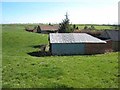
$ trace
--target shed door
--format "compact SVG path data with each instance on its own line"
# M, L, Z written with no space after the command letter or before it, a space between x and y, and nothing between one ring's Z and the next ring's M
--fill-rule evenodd
M52 44L52 54L55 55L69 55L73 54L71 55L78 54L84 54L85 52L85 47L84 46L86 45L82 44Z

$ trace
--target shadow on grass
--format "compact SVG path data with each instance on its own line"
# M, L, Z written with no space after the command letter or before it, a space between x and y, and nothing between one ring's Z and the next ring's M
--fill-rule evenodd
M58 89L63 90L74 90L74 88L65 84L59 83L57 83L49 82L49 85L48 83L43 87L45 87L55 90L60 90Z
M67 86L68 85L61 84L57 84L56 86L56 84L53 86L51 87L54 88L64 90L73 90L75 88L71 87Z
M34 48L40 48L40 49L45 46L46 46L46 44L43 44L39 45L31 46Z
M37 51L35 52L26 53L28 54L28 55L36 57L40 57L53 56L78 56L81 54L71 55L53 55L49 52ZM82 56L87 56L85 57L90 56L92 55L80 55ZM95 53L95 55L96 55L96 54Z
M50 52L45 50L47 45L46 44L42 44L40 45L30 46L33 48L39 48L39 51L36 51L27 53L28 55L38 57L51 56L51 53Z
M51 53L50 52L46 52L38 51L39 52L34 52L26 53L31 56L40 57L51 56Z

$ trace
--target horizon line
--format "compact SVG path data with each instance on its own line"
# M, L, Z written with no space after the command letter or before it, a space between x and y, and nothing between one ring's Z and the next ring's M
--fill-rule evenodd
M107 23L109 24L102 23L104 24L94 23L70 23L73 24L84 24L82 25L86 24L97 25L120 25L120 24L116 23L118 24L113 24ZM0 23L1 24L50 24L48 23ZM60 24L58 23L50 23L53 24Z

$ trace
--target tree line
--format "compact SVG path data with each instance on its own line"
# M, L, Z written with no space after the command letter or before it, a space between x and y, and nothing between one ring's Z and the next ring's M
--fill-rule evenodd
M74 25L70 24L70 21L68 17L68 14L66 13L64 21L63 19L62 21L59 25L59 27L58 32L61 33L69 33L74 32L74 30L78 29L77 30L79 29L77 25L76 27L75 23ZM90 26L85 25L84 28L84 30L96 30L95 26L94 25L90 25ZM111 28L111 29L116 30L120 30L120 25L113 25Z

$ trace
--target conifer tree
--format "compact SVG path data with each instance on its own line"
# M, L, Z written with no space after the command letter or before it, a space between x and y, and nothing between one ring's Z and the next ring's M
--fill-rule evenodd
M63 22L59 24L59 28L58 32L61 33L66 33L73 32L73 30L70 24L69 23L70 20L69 20L67 12L65 16L66 18L62 21Z

